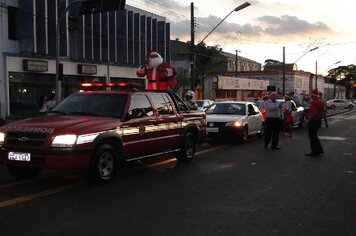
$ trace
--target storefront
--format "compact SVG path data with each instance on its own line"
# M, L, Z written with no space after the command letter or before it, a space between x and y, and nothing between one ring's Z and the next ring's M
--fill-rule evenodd
M5 116L29 117L39 115L38 102L42 94L48 98L52 93L56 93L55 68L55 62L51 60L41 60L29 58L7 57L6 64L6 76L4 86L1 90L5 95L5 101L1 102L5 109ZM71 94L79 91L81 83L86 82L137 82L145 84L145 80L136 78L135 72L137 68L131 68L103 65L97 65L67 62L62 62L63 66L62 93L62 100ZM107 79L108 72L111 76L110 79Z
M218 76L218 85L216 93L216 101L223 100L230 100L247 101L257 99L261 99L264 91L266 91L268 84L269 86L269 81L265 80L250 79L233 77L225 76Z

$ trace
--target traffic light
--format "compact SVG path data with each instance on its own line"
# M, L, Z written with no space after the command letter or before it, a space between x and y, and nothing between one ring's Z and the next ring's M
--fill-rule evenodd
M123 10L125 7L126 1L124 0L89 0L87 1L82 3L81 10L80 14L87 14L103 12L108 11Z

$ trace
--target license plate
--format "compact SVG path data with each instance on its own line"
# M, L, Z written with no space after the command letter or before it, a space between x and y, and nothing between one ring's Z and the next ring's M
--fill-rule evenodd
M219 127L208 127L207 130L207 132L216 133L219 131L218 128Z
M12 152L9 152L8 155L8 160L18 161L22 161L29 162L31 159L31 154L29 153Z

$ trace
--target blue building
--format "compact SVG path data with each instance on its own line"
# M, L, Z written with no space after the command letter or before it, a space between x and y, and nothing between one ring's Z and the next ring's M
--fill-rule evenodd
M79 90L80 82L107 82L132 81L145 83L145 80L136 77L136 68L142 63L147 52L156 51L160 53L166 62L170 62L171 58L170 43L170 25L165 18L127 5L124 10L106 12L84 15L80 15L80 4L73 4L64 19L60 24L60 62L63 66L62 96L65 97ZM12 115L31 116L38 114L37 102L42 94L48 96L55 92L56 84L55 75L56 27L58 17L73 0L0 0L0 99L0 113L1 117Z

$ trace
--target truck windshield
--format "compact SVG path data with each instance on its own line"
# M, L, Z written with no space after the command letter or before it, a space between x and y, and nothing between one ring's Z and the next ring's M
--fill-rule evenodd
M127 99L127 94L105 94L81 93L71 95L67 98L52 110L48 113L56 113L64 115L84 115L113 117L118 118L122 118L125 106Z

